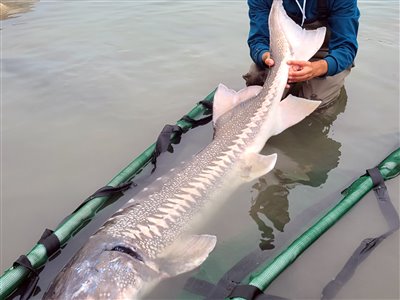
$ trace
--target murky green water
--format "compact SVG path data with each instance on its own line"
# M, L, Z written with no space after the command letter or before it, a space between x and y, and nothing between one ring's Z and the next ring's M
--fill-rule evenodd
M164 124L176 121L221 82L234 89L241 89L244 85L240 75L246 72L250 62L246 40L248 25L246 1L43 1L19 7L16 14L1 23L2 53L2 110L1 271L7 269L18 256L30 250L46 227L53 228L85 198L107 182L136 156L152 143ZM346 83L347 98L322 115L314 115L272 140L265 153L278 152L279 160L276 170L249 187L241 189L203 230L219 237L218 246L200 270L163 283L150 294L148 298L190 297L179 289L192 274L215 282L245 254L261 247L273 253L286 245L325 209L341 198L339 192L366 169L375 165L399 145L399 9L397 1L360 1L361 21L359 36L360 47L356 65ZM299 299L317 298L323 286L336 274L363 237L378 235L385 230L385 223L379 213L373 195L366 199L313 246L272 284L269 291L276 295ZM385 241L368 259L337 298L399 299L399 240L397 234ZM193 154L211 140L212 132L210 125L189 132L174 155L165 155L161 161L159 173ZM60 267L96 227L96 220L91 228L81 233L42 273L40 286L43 290ZM398 179L388 183L393 200L398 208L399 190Z

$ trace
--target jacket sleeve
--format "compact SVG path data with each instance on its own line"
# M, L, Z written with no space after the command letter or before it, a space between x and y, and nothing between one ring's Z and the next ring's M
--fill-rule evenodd
M268 19L271 6L270 1L264 0L248 0L250 25L250 29L248 39L247 41L250 48L250 55L252 59L256 64L265 68L265 64L262 60L262 56L265 52L269 51L269 32Z
M327 75L332 76L342 71L351 66L355 58L358 48L357 37L359 22L358 22L360 14L358 9L356 0L337 0L335 1L331 1L330 14L328 21L331 31L331 35L329 45L329 54L325 58L328 64L328 70Z

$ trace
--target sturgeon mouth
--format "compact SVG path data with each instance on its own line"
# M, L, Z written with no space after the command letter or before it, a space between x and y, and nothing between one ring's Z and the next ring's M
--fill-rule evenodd
M117 246L116 246L110 250L107 251L115 251L120 252L126 254L139 261L144 262L144 260L141 255L140 256L137 252L130 248L125 246L119 245Z

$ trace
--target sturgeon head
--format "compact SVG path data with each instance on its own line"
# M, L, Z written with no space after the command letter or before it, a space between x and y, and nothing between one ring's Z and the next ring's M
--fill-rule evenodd
M216 242L215 236L205 235L185 237L185 241L180 241L175 245L154 260L146 256L147 252L134 247L135 242L124 239L114 238L99 231L98 233L94 234L84 246L61 271L45 294L44 299L64 300L75 299L79 300L84 299L90 300L107 299L111 300L118 299L137 299L149 287L148 283L155 283L164 278L172 277L195 268L203 262L215 246Z
M131 295L136 295L136 289L141 287L143 282L156 276L156 271L143 263L143 258L132 247L126 245L123 241L95 234L90 239L86 244L72 259L63 269L58 275L52 284L52 287L44 294L44 299L89 299L93 300L98 299L130 299Z
M45 295L45 299L135 299L149 283L189 271L197 267L205 260L216 244L216 237L209 235L187 235L188 225L200 220L209 215L212 205L224 197L217 193L231 191L241 182L251 180L267 173L275 166L276 155L263 156L258 154L270 136L277 134L300 121L309 114L319 105L319 101L312 101L291 96L281 101L288 77L289 68L286 62L291 59L308 60L319 48L324 40L325 28L305 32L286 15L281 0L275 0L272 5L269 19L271 52L276 64L271 70L263 87L250 87L237 92L220 85L214 97L214 111L213 120L215 132L213 141L181 168L177 169L141 192L122 209L110 218L100 230L91 237L87 243L73 258L56 278Z

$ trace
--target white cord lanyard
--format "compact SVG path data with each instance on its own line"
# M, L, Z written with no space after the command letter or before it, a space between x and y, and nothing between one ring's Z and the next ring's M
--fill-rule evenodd
M306 18L305 9L306 4L306 0L303 0L303 6L302 8L298 0L295 0L302 14L302 21L301 26L303 27L304 22Z

